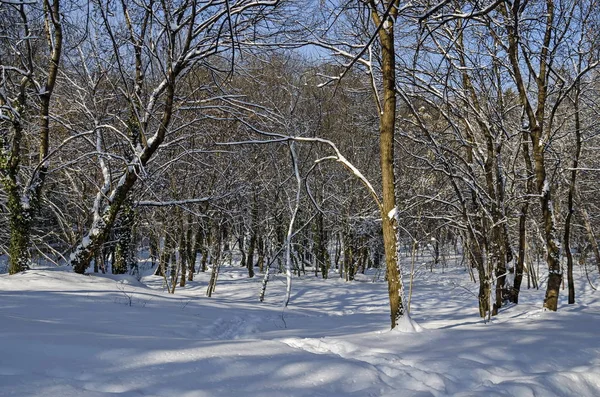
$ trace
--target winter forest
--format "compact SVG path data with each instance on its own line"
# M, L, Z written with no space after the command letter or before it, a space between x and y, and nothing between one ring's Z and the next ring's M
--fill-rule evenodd
M600 2L593 0L0 0L0 396L600 396L600 294L595 290L600 280L600 133Z

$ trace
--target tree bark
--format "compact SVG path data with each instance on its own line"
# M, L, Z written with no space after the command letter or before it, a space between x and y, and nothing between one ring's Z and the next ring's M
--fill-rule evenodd
M256 235L256 231L252 230L251 232L251 236L249 244L248 251L246 258L246 267L248 271L248 277L250 278L254 277L254 254L256 243L257 238Z
M185 253L187 260L187 281L193 281L195 270L196 252L196 244L197 234L194 233L194 228L190 225L189 225L187 230L185 242L186 244L185 249ZM187 224L191 224L189 220Z
M154 140L144 149L139 157L139 161L127 166L117 185L109 196L109 200L106 204L100 216L94 220L92 226L82 241L71 255L71 264L75 272L83 274L88 267L95 251L103 244L107 237L123 204L126 200L131 190L135 184L142 169L158 149L160 145L164 140L167 129L172 117L174 96L175 92L174 80L179 71L175 69L170 76L167 76L167 84L165 96L165 102L161 122Z
M134 212L132 200L128 199L125 203L123 209L120 213L117 220L118 226L114 231L114 235L116 242L114 252L115 257L112 269L112 274L125 274L135 266L135 249L133 231L135 212Z
M571 252L570 239L571 225L571 221L574 210L574 200L576 185L577 173L577 169L581 152L581 127L579 107L579 87L576 87L576 90L574 100L575 134L576 144L571 173L571 177L569 183L569 188L567 202L567 214L565 219L564 240L565 253L567 261L568 295L568 304L575 304L575 289L573 277L573 256Z
M533 180L534 176L532 163L530 155L528 139L528 134L523 131L522 138L522 150L526 171L526 192L519 219L519 241L517 262L515 268L515 275L513 287L511 294L511 301L517 305L522 281L523 273L525 269L525 261L527 245L526 240L526 230L527 218L529 210L530 201L530 197L533 193ZM528 275L528 284L530 279Z
M393 26L398 10L398 0L393 0L385 3L387 9L389 6L389 15L383 15L385 21L378 33L381 49L382 74L383 90L379 127L380 139L380 160L382 176L382 204L381 211L383 238L386 264L386 276L388 284L388 292L390 307L391 329L395 328L399 319L404 315L404 308L400 292L402 287L399 273L397 253L395 182L394 161L394 141L397 99L396 94L394 30ZM379 27L382 23L382 19L377 10L374 2L371 1L371 13L374 23Z
M260 272L263 272L264 268L265 254L265 244L262 235L259 235L257 242L257 248L258 254L257 261L256 265L258 266Z
M206 296L211 297L215 290L221 263L222 250L221 249L221 239L222 235L220 232L220 227L216 225L215 230L215 234L214 253L213 255L214 259L212 262L211 276L208 284Z
M31 228L35 212L38 208L48 167L49 136L50 130L50 102L56 83L62 51L63 38L60 5L60 0L44 2L45 32L50 53L48 63L46 80L39 88L40 109L38 115L39 136L38 143L38 164L26 185L22 185L19 179L23 132L23 126L19 120L25 116L26 102L26 86L35 84L32 80L35 70L28 70L30 76L24 76L19 87L19 92L9 114L13 128L13 138L10 145L4 137L0 143L0 178L8 197L9 223L9 274L15 274L29 268L30 256L29 248L31 237ZM30 35L28 15L24 4L19 4L19 9L25 32L29 36ZM23 64L33 68L34 56L32 46L27 44L28 51L24 55L29 59L22 59ZM34 38L28 36L25 40ZM0 99L0 106L4 104Z

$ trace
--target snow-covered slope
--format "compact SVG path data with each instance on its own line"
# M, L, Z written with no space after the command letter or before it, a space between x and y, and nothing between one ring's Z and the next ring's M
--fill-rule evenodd
M94 397L99 396L328 396L600 396L600 296L580 281L580 304L570 307L563 303L557 313L541 312L542 291L522 291L522 305L507 308L490 324L483 324L477 316L475 289L462 270L421 274L415 283L411 315L424 330L415 333L389 332L385 284L365 277L348 284L338 279L322 280L309 276L295 281L291 306L282 312L283 280L277 278L270 283L265 304L258 303L259 279L247 279L239 268L224 268L212 299L204 296L208 275L199 275L198 280L170 296L162 290L160 278L148 277L139 282L128 276L77 275L66 269L36 269L14 276L0 275L0 396Z

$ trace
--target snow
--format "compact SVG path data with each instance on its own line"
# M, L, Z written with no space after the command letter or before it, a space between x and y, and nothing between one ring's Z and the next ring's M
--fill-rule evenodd
M390 220L397 218L398 214L398 212L397 207L394 207L393 209L389 211L387 215Z
M423 328L418 324L408 315L405 315L399 319L395 328L394 329L395 332L409 333L414 332L422 332Z
M543 183L543 187L542 190L541 195L544 196L548 194L550 190L550 185L548 179L545 179ZM552 208L551 204L550 207Z
M541 311L544 290L522 290L520 305L507 307L487 325L477 317L476 287L463 269L420 271L416 274L410 317L401 320L397 329L390 332L386 285L383 279L372 283L373 275L359 275L357 280L348 284L332 274L328 281L307 275L296 279L291 304L283 310L280 303L285 293L284 275L275 275L269 284L265 304L257 302L262 278L247 279L242 267L223 267L212 299L204 296L210 272L198 275L196 280L172 295L163 291L161 277L145 276L139 282L135 277L94 274L78 275L65 268L37 268L12 276L0 275L0 396L57 396L68 397L143 396L386 396L600 396L600 301L581 273L577 275L579 304L568 306L564 290L558 313Z
M25 194L21 196L21 206L23 210L28 210L31 208L29 196L26 194Z

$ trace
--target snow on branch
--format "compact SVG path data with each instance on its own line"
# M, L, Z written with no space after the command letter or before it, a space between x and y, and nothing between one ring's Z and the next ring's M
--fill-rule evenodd
M334 151L334 155L322 158L315 161L317 163L326 160L334 160L340 163L345 167L356 177L360 180L370 193L377 205L380 211L382 208L382 204L374 188L367 178L349 161L343 156L335 144L331 141L323 138L313 137L306 137L292 136L269 132L260 130L246 122L242 120L239 121L259 134L270 137L271 139L260 140L262 139L220 143L217 145L226 145L267 144L289 142L296 142L319 143L327 145Z
M296 137L289 137L290 140L294 140L300 142L316 142L328 145L334 152L336 156L327 157L319 160L334 159L339 162L343 165L356 177L363 183L370 193L381 211L382 205L377 194L375 190L367 178L350 162L343 156L337 147L333 142L326 139L320 138Z
M161 201L144 201L146 200L139 201L135 204L136 206L157 207L176 206L188 204L202 203L216 199L213 197L202 197L204 198L188 199L181 200Z
M474 7L471 11L443 13L435 14L451 1L447 0L442 0L441 2L434 6L418 17L419 23L422 23L429 19L435 20L436 23L445 23L451 20L460 19L465 19L474 18L488 14L505 0L496 0L484 7L480 8Z

